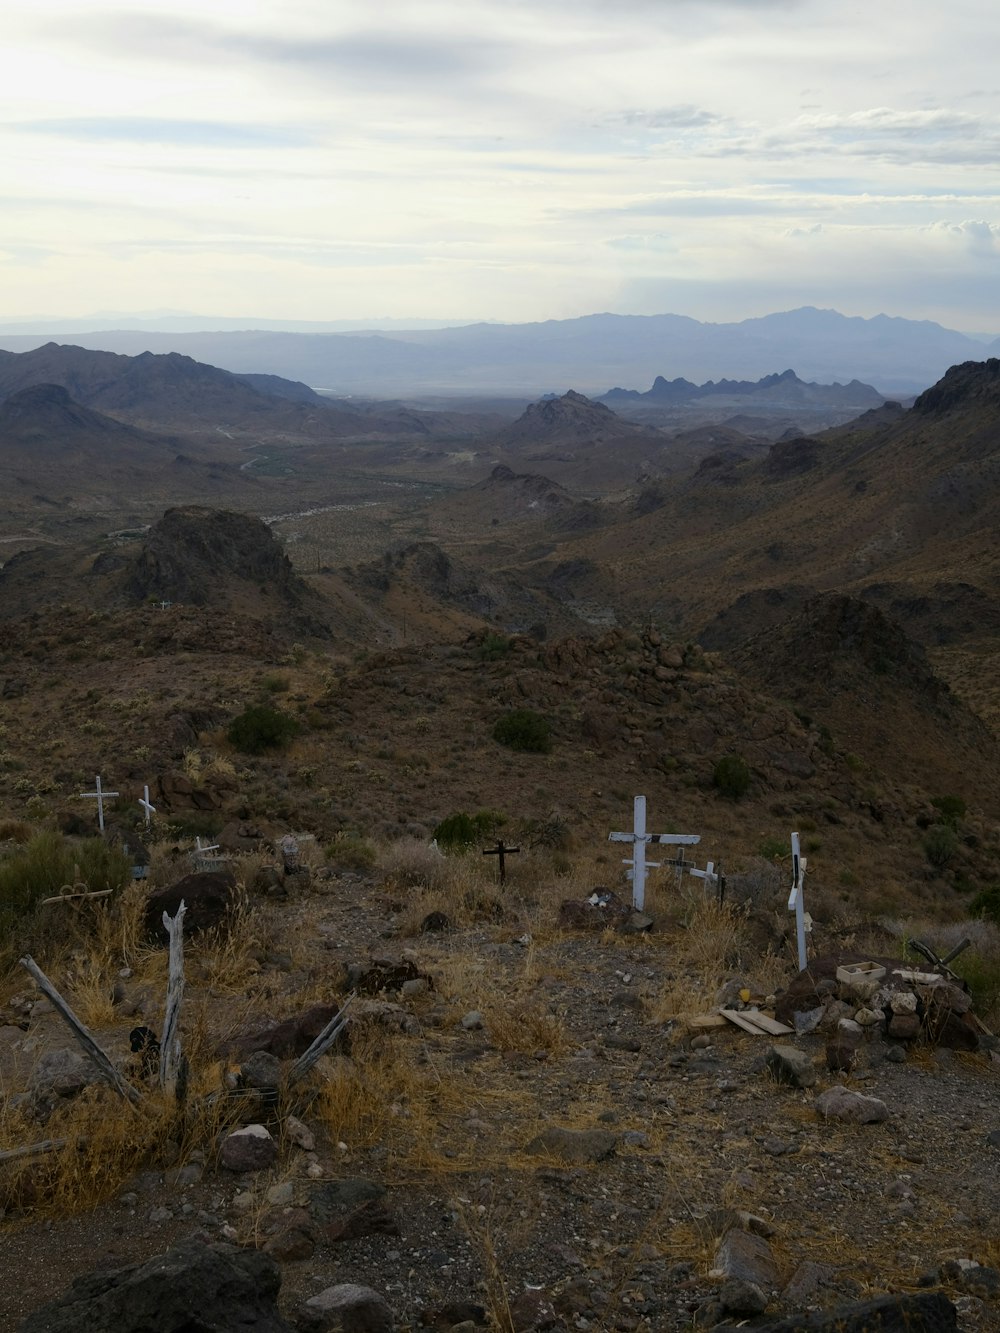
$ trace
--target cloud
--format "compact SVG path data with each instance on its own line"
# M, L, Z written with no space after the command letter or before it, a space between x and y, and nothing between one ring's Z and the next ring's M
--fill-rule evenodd
M231 122L106 116L62 118L14 122L7 127L17 132L102 142L128 142L182 145L186 146L259 149L269 147L281 148L304 146L311 142L311 136L299 129L246 122Z

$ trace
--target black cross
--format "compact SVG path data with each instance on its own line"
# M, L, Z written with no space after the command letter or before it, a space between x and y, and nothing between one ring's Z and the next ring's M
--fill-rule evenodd
M505 855L519 853L520 847L506 847L502 839L497 841L495 848L484 850L482 855L494 855L498 857L499 871L499 879L501 884L505 883L506 876Z

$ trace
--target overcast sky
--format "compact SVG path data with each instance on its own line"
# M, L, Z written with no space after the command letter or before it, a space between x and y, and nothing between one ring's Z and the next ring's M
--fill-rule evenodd
M0 319L161 310L306 320L394 316L525 321L611 311L728 321L804 305L932 319L966 331L1000 332L1000 10L994 0L374 0L129 0L7 0L0 58Z

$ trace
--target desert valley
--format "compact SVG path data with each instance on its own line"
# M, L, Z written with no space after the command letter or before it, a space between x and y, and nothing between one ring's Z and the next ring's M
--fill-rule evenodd
M791 317L723 327L726 370L711 372L708 326L673 329L658 361L649 328L551 327L345 338L341 362L301 335L187 335L186 354L138 334L5 342L0 357L0 1223L0 1330L225 1330L560 1329L975 1330L1000 1329L1000 359L929 324L864 374L865 350L890 341L870 320L824 380L838 322L814 310L794 325L803 361L769 360ZM183 960L168 961L166 926L182 902ZM63 1002L111 1062L85 1054ZM218 365L195 357L194 340L212 338ZM639 796L653 841L636 847Z

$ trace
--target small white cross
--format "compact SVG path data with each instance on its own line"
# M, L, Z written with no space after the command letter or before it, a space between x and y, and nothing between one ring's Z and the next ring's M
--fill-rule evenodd
M610 841L630 843L633 847L633 859L623 861L624 865L633 867L627 874L633 885L633 905L636 911L643 911L647 866L654 869L660 863L646 862L646 843L654 843L684 846L698 844L701 835L646 834L646 796L635 796L633 832L612 832L609 836Z
M156 812L156 807L151 804L149 798L149 787L147 783L144 786L144 797L137 802L144 810L145 816L145 825L148 831L151 825L151 815Z
M102 835L105 827L104 820L104 797L118 797L120 793L116 791L102 791L101 776L97 774L96 779L96 790L92 792L79 794L81 798L96 798L98 805L99 827Z
M219 851L219 844L202 845L200 836L196 836L196 846L193 855L195 861L196 869L201 870L209 869L218 864L222 859L211 854Z
M792 832L791 839L793 880L788 901L788 910L796 913L797 952L799 970L804 971L807 965L806 940L806 933L812 922L807 923L807 915L804 909L804 881L807 865L806 859L800 856L800 841L798 832Z

